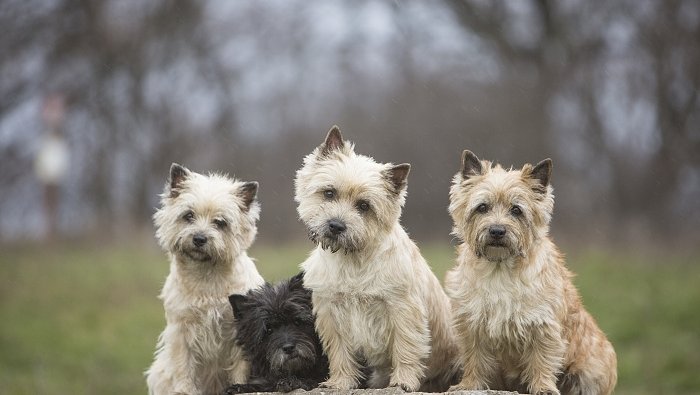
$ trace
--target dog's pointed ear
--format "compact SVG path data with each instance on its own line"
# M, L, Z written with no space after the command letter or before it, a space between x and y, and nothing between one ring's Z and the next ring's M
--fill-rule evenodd
M340 129L337 125L333 125L329 131L326 137L324 142L321 147L320 153L321 157L326 155L333 151L342 149L344 147L344 143L342 135Z
M183 182L190 176L191 172L185 167L181 165L176 163L172 163L170 168L168 180L166 186L166 194L173 198L178 197L181 191Z
M551 159L548 158L543 160L536 165L531 169L527 175L530 178L538 182L539 186L538 191L541 192L545 192L546 188L549 184L551 176L553 164Z
M242 313L245 308L244 304L247 299L246 295L236 294L231 294L228 298L233 310L234 318L239 320L242 316Z
M300 289L304 288L303 284L304 276L304 272L302 271L289 279L289 285L291 289Z
M407 177L410 171L411 165L407 163L402 163L404 164L394 165L387 169L385 174L387 178L390 182L395 192L399 192L406 187L407 181Z
M245 182L239 189L238 194L242 199L245 207L249 208L250 206L256 198L259 185L258 182L253 181L251 182Z
M462 154L461 161L461 172L463 179L467 179L475 175L481 175L483 171L482 165L480 160L474 153L469 150L464 150Z

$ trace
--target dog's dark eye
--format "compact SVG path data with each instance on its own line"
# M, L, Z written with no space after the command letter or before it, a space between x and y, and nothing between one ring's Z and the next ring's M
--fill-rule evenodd
M223 219L215 219L213 222L219 229L223 229L227 227L228 225L227 221Z
M297 326L302 326L303 324L303 322L299 319L295 319L294 321L294 325Z
M192 222L194 218L194 213L191 211L187 211L183 216L182 218L186 221L188 222Z
M334 198L335 196L335 191L331 189L328 189L323 192L325 198L329 200Z
M489 208L488 204L482 203L477 206L476 211L480 213L484 213L488 212Z
M510 209L510 213L514 216L518 216L522 215L522 209L518 206L514 206Z
M267 327L266 327L265 331L266 335L270 335L273 331L273 328L269 326Z
M360 211L365 212L369 210L370 208L370 204L366 201L362 200L357 202L357 207Z

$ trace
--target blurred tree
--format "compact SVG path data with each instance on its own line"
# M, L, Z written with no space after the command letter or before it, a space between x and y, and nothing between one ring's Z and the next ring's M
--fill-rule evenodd
M170 163L176 160L199 171L221 170L261 182L261 239L303 238L293 201L293 172L334 122L365 152L382 161L409 162L413 165L404 222L415 237L448 239L447 191L462 149L469 148L484 157L515 165L553 156L558 200L555 224L574 238L625 239L635 235L672 238L667 228L693 229L700 221L700 213L694 208L700 192L700 112L698 108L700 3L690 0L546 1L497 1L391 2L375 0L335 3L301 0L248 2L172 0L91 2L84 0L7 0L0 3L0 205L0 238L37 234L38 185L30 171L41 128L37 119L41 100L47 92L61 92L66 98L65 136L71 149L71 170L62 189L61 218L63 228L80 233L99 228L101 233L147 226ZM582 235L580 229L592 225L593 230Z
M161 184L168 161L183 157L196 143L190 140L200 127L214 133L232 135L235 131L235 113L230 90L234 74L225 69L215 50L221 44L202 22L205 4L197 1L103 2L64 0L52 3L15 1L5 2L0 18L7 31L2 42L5 68L21 68L32 54L41 65L42 72L4 88L0 108L1 113L7 113L38 90L60 91L65 97L72 122L67 128L71 142L82 154L80 158L92 163L76 167L80 172L79 193L91 197L85 201L103 230L130 223L140 223L151 214L155 179ZM205 92L209 99L204 110L210 115L205 125L197 125L194 114L201 108L187 108L194 100L179 94L184 88L194 94ZM14 174L21 174L21 164Z
M693 1L628 1L606 2L534 0L525 2L445 0L465 30L490 43L513 80L531 83L533 95L523 100L534 100L536 111L533 115L541 135L527 133L534 145L545 145L548 151L570 162L567 178L585 177L593 203L587 207L595 212L593 217L609 226L611 239L624 238L639 225L659 236L681 223L691 224L700 218L686 209L678 210L678 195L690 188L697 195L698 159L700 155L700 108L696 99L700 85L700 4ZM574 118L583 122L584 130L577 138L565 129L577 129L576 125L552 122L562 114L556 113L554 103L563 97L572 102L580 113ZM627 111L639 111L640 105L652 114L644 119L652 124L645 137L644 125L618 119ZM566 159L566 155L576 144L585 144L585 153ZM567 135L557 143L556 135ZM527 153L535 148L520 147Z

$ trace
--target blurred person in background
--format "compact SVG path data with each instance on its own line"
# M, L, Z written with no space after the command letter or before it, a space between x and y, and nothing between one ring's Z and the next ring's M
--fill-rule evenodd
M41 139L35 162L35 169L36 175L42 186L44 197L44 210L46 217L46 237L50 240L56 237L58 226L58 214L60 186L64 179L67 172L68 162L68 148L61 132L64 115L64 101L62 96L56 94L48 96L45 100L42 112L42 119L47 127Z

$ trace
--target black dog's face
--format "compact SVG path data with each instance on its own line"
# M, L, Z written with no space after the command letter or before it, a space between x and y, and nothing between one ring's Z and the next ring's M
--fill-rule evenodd
M254 368L282 375L295 375L302 376L309 375L316 368L317 360L321 355L320 343L314 327L310 290L303 288L302 275L300 274L287 281L274 285L267 284L258 289L252 290L246 295L233 295L229 297L237 323L236 340L250 358Z

